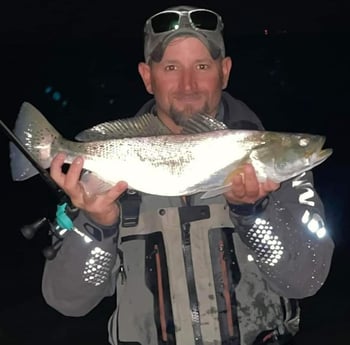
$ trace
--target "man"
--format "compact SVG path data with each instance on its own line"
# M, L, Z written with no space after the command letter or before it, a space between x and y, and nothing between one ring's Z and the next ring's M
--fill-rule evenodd
M241 171L231 176L232 188L223 195L204 200L198 195L168 198L128 191L127 181L121 181L105 193L92 197L87 195L79 181L84 161L81 157L74 160L66 174L61 171L65 155L61 153L55 158L51 166L51 176L70 197L72 202L80 211L74 222L74 226L93 240L87 244L74 232L68 233L55 259L46 262L43 280L43 293L47 303L65 315L80 316L89 312L105 297L116 293L117 309L110 319L108 327L110 344L178 344L182 345L207 344L288 344L300 325L298 299L314 295L325 281L328 274L334 245L325 228L323 205L313 186L311 171L281 184L271 182L259 183L252 165L245 165ZM145 24L145 62L139 63L139 71L147 91L154 96L137 114L152 113L159 123L157 133L180 133L186 126L186 120L198 113L206 113L232 128L264 129L261 122L245 104L222 91L227 86L232 62L226 55L222 34L223 24L220 16L210 10L179 6L153 15Z

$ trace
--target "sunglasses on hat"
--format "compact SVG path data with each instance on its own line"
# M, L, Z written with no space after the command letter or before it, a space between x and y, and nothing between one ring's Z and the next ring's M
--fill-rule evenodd
M187 11L169 10L163 11L154 15L147 20L146 24L146 28L150 29L151 28L154 34L159 34L177 30L184 27L189 26L193 28L191 29L202 31L200 30L211 31L221 31L223 28L223 23L221 17L216 13L212 11L204 9L195 9Z

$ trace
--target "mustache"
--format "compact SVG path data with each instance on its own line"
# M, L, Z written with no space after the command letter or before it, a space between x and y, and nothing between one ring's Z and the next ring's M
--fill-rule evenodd
M202 94L198 92L178 92L173 95L175 99L176 99L180 101L184 99L193 98L193 99L197 99L202 97Z

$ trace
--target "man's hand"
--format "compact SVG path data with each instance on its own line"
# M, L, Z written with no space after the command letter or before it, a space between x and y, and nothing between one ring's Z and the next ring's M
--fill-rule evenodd
M232 186L231 190L225 193L224 195L228 203L237 205L242 204L253 204L260 199L264 198L271 192L276 191L280 186L280 184L273 182L269 180L263 183L259 183L254 169L251 164L245 164L239 172L233 174L231 178Z
M61 170L66 156L64 153L59 153L52 161L50 169L50 175L64 192L69 196L74 206L88 213L91 218L99 224L104 225L112 225L117 221L120 211L116 201L127 189L127 183L123 181L118 182L116 185L106 192L102 194L90 196L86 193L83 186L79 181L80 176L83 166L83 158L79 157L75 158L68 170L66 174Z

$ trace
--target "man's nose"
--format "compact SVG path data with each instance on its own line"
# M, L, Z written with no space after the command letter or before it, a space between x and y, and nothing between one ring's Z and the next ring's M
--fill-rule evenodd
M181 77L181 81L184 89L187 90L191 90L196 87L196 79L195 74L193 71L189 70L184 70Z

